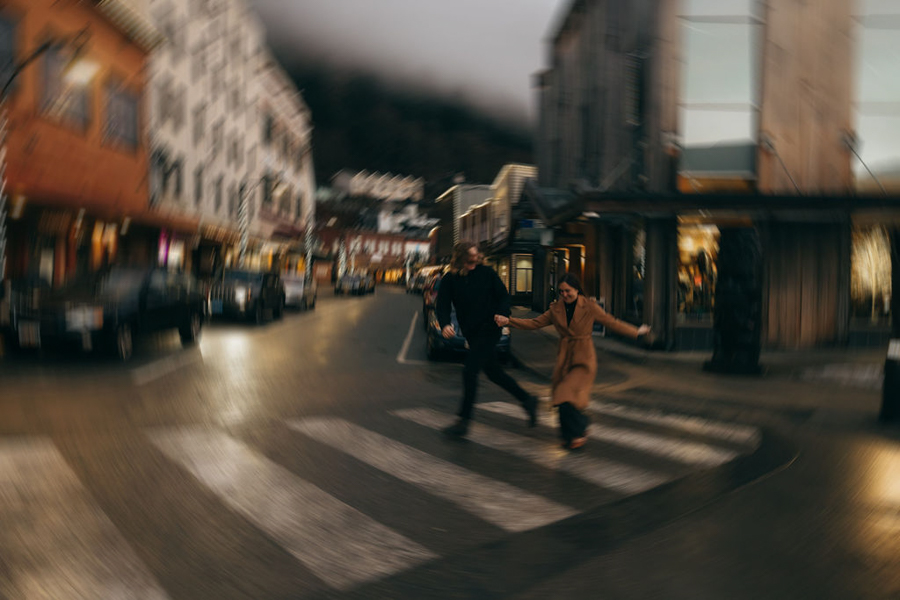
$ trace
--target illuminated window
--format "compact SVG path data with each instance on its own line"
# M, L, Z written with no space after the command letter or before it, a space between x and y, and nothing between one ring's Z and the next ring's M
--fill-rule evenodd
M719 248L719 229L713 224L680 224L678 228L677 307L680 322L691 320L711 321L713 316L717 270L716 262Z
M874 323L889 321L892 286L891 278L892 274L889 234L883 226L855 227L852 233L851 260L851 310L853 318Z
M89 86L69 85L64 82L63 74L67 61L55 47L45 51L43 62L43 83L41 99L41 107L45 113L69 122L83 130L87 129L91 120L91 95Z
M513 259L515 266L515 293L520 294L532 293L533 262L531 255L514 255Z

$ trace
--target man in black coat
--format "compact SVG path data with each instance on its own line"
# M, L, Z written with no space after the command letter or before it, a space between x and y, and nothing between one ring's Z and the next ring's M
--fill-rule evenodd
M501 335L501 330L494 321L494 315L510 316L510 303L507 289L494 270L481 263L481 255L476 245L470 242L458 242L454 248L451 269L442 279L436 303L436 314L444 337L450 339L456 334L455 329L451 323L451 304L455 307L458 321L469 348L465 361L463 376L464 395L458 414L459 420L443 431L449 435L461 437L467 434L474 407L479 373L482 369L489 379L510 393L520 401L528 414L530 427L536 425L537 399L519 386L500 366L496 356L496 345Z

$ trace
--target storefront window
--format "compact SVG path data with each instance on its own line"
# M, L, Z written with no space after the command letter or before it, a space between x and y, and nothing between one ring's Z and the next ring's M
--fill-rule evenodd
M855 227L852 233L851 268L851 309L853 318L874 323L889 321L892 289L891 277L892 273L889 235L883 226L873 226L871 227Z
M632 292L632 298L629 313L639 320L643 320L644 282L646 263L646 233L643 228L636 233L633 246Z
M681 224L678 228L678 288L677 297L679 322L698 321L711 321L713 316L717 272L716 263L719 245L719 229L713 224Z

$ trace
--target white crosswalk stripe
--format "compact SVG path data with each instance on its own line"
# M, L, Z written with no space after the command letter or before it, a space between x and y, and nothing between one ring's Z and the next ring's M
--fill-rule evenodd
M91 600L111 598L127 600L159 600L168 598L107 516L100 510L52 442L44 437L0 441L0 553L4 567L0 582L0 597L25 600L58 598Z
M351 455L355 458L397 478L417 486L425 491L453 502L470 512L508 531L518 532L540 527L576 514L575 510L507 484L473 472L343 420L334 418L315 418L288 422L291 428Z
M336 589L349 589L359 584L401 571L432 558L436 555L282 468L238 441L216 431L178 428L150 433L150 440L170 458L181 464L232 507L270 535L321 579Z
M566 472L600 487L624 494L636 494L658 486L672 478L666 475L633 467L605 459L597 459L582 455L573 455L557 446L507 432L481 423L474 423L470 428L467 438L473 442L523 458L543 467ZM453 417L428 409L407 409L393 412L393 414L430 428L439 429L451 423ZM520 408L507 404L511 409L521 412ZM489 405L481 405L489 409Z
M731 460L737 456L736 452L707 445L624 428L614 427L592 422L588 430L588 438L642 451L645 453L671 459L688 464L695 464L703 466L715 466ZM484 410L523 420L527 418L519 407L503 402L494 402L480 405ZM546 427L556 427L555 416L542 412L539 415L539 423Z
M264 455L262 451L213 426L176 426L145 429L146 438L177 468L193 475L192 484L204 488L294 557L329 588L345 592L440 558L446 550L440 536L425 536L428 547L380 522L344 499L339 499ZM49 438L33 437L0 440L0 551L5 571L0 577L0 597L31 599L68 598L164 599L166 593L100 506ZM636 451L626 459L602 457L590 451L575 454L564 451L545 434L537 437L521 426L526 417L520 406L504 402L480 403L479 410L505 417L488 424L481 420L470 425L469 442L533 465L565 474L618 497L642 493L686 474L685 466L705 468L731 460L760 441L760 431L748 426L599 402L592 403L591 412L616 418L616 425L605 422L591 424L593 438ZM578 514L580 510L506 482L503 473L492 478L338 417L314 417L285 421L297 442L320 443L325 458L336 449L362 464L351 468L375 468L381 482L401 481L422 491L417 518L434 519L435 531L444 531L428 511L430 504L446 500L472 516L472 526L482 528L485 521L509 533L538 528ZM437 431L455 420L451 414L429 408L405 408L384 416L395 425L411 422L418 436L426 428ZM610 495L582 497L587 487L578 487L572 506L590 506ZM546 412L539 414L542 427L556 427L555 417ZM683 464L660 467L659 456ZM508 417L520 421L505 428ZM527 471L516 474L520 483Z
M625 406L616 403L592 401L590 405L590 412L629 419L651 424L664 426L670 429L692 434L703 435L741 444L752 445L759 442L760 434L757 428L745 425L715 421L695 416L665 413Z

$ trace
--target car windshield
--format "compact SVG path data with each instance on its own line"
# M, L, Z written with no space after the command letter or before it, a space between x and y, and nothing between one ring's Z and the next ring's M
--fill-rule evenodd
M141 287L146 276L146 271L142 269L113 269L108 273L100 278L97 288L97 295L104 297L119 297L125 294L138 291Z
M255 283L260 281L262 277L262 274L253 272L235 271L229 271L224 273L224 279L234 281L240 283Z

